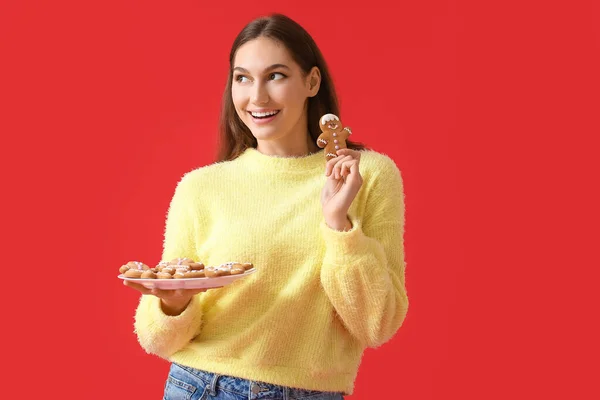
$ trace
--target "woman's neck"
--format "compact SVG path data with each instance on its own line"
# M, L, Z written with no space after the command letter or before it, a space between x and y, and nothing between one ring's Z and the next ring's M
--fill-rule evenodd
M256 150L263 154L284 157L302 157L313 153L319 151L319 147L313 142L311 137L307 134L307 141L300 143L279 143L271 141L258 141Z

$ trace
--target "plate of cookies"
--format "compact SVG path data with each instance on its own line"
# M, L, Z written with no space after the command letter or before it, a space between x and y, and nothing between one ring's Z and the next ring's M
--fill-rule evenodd
M170 261L162 261L153 268L140 261L130 261L119 268L118 278L140 284L147 288L155 288L168 290L183 289L205 289L222 287L247 276L255 272L253 264L244 262L228 262L215 266L206 266L202 263L188 258L178 258Z

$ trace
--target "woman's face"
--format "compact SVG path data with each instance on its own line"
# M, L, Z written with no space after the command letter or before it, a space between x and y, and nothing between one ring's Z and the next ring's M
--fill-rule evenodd
M293 60L285 46L278 42L261 36L244 44L238 49L234 59L232 89L232 99L238 115L256 138L260 147L268 147L281 149L306 145L308 132L306 117L306 109L307 97L317 94L311 86L311 75L305 75L297 63Z

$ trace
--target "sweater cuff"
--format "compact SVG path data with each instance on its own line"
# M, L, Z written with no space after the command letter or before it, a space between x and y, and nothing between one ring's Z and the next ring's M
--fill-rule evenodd
M343 265L356 261L357 256L364 254L369 247L369 239L362 230L361 221L350 216L349 218L352 224L352 228L347 231L337 231L328 226L324 220L321 223L321 228L322 236L326 244L326 251L324 261L325 264Z
M190 302L184 311L180 314L176 316L170 316L165 314L162 310L160 302L160 298L150 295L143 295L139 306L135 316L135 330L138 335L139 340L143 347L154 353L151 349L159 350L159 348L170 347L175 343L158 343L165 340L176 342L175 338L182 337L182 340L188 340L195 335L199 330L202 318L202 311L200 301L198 295L193 296Z
M178 316L169 316L163 313L161 307L159 298L151 295L143 295L136 313L134 327L140 344L145 351L151 354L155 354L163 358L167 358L182 348L199 333L202 316L200 300L198 295L193 296L191 301L187 308Z
M148 295L149 299L147 304L149 315L149 319L154 321L156 325L161 327L163 326L169 329L176 327L184 326L193 323L195 319L200 319L201 313L200 305L198 300L198 296L193 296L185 310L180 314L176 316L171 316L164 313L161 306L161 299L155 296Z

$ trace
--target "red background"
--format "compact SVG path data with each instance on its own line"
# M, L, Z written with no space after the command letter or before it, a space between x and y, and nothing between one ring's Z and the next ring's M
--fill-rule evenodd
M228 51L236 34L251 18L272 11L285 12L311 32L327 59L341 98L343 121L354 128L355 138L391 156L403 172L406 195L406 282L412 304L405 324L394 339L379 349L366 351L351 399L600 399L597 292L598 248L598 145L600 100L600 7L598 1L548 2L413 1L348 5L311 1L301 3L228 1L211 7L200 1L121 2L7 1L0 6L0 130L2 137L2 323L3 397L35 398L53 393L69 399L115 399L160 398L169 364L142 351L133 334L133 313L139 297L116 278L118 266L132 258L154 263L160 258L165 213L177 181L184 172L212 162L221 94L226 80Z

